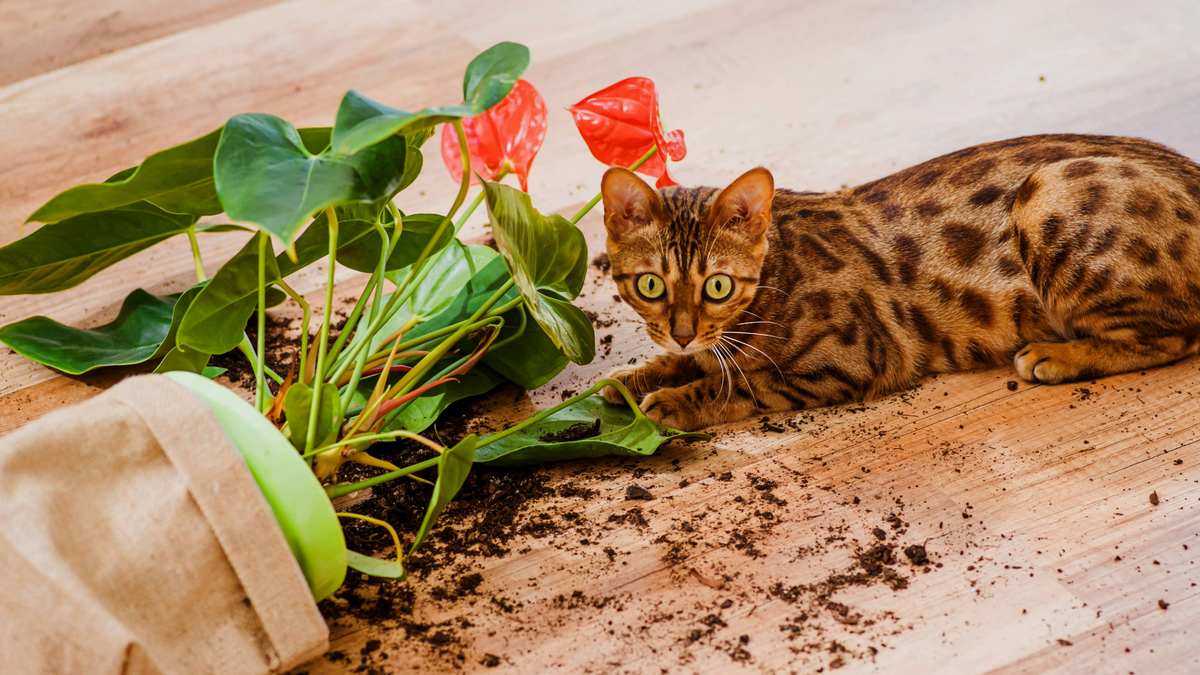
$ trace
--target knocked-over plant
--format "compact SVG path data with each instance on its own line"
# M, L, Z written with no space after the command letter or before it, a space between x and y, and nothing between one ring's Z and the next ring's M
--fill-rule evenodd
M575 223L599 201L599 195L570 219L538 213L527 194L498 182L514 172L525 190L528 171L546 133L546 106L532 85L519 79L530 61L527 48L502 42L475 58L465 72L462 103L408 113L347 91L331 128L298 128L273 115L243 113L201 138L165 150L99 184L80 185L59 194L28 218L46 225L0 250L0 295L50 293L74 288L100 270L173 236L188 235L198 282L185 292L159 298L139 289L127 296L115 321L89 331L70 327L37 316L0 328L0 340L27 357L67 373L159 360L155 372L188 371L214 377L221 371L208 366L211 355L238 350L254 365L256 412L274 424L330 498L437 467L433 497L409 553L416 550L476 462L515 464L612 454L649 454L670 438L701 437L667 429L645 417L626 393L630 408L608 406L592 395L606 385L625 388L608 379L505 430L480 438L469 434L450 449L420 434L455 400L487 392L506 380L531 390L546 384L571 361L585 365L595 357L595 337L590 319L574 304L586 276L587 247ZM684 152L682 133L663 131L652 81L631 77L569 108L596 158L642 170L670 183L662 153L680 160ZM421 146L443 124L442 154L460 189L446 214L406 214L394 200L422 171ZM265 365L266 309L291 297L303 311L301 337L290 373L275 373ZM335 340L330 337L336 263L371 275ZM248 231L254 235L211 279L206 279L196 238L203 233ZM322 317L313 337L311 307L286 281L292 274L325 259L328 273ZM370 454L374 442L407 438L436 450L434 458L401 468ZM485 201L498 249L462 243L457 236L470 214ZM350 567L381 576L403 577L399 538L395 562L348 554ZM301 525L281 515L290 502L263 487L290 542L304 536ZM348 461L375 467L382 473L357 483L338 483L339 468ZM599 419L598 433L578 441L546 442L555 432ZM234 427L261 427L242 408L228 413ZM240 406L192 385L211 406ZM482 182L482 193L460 214L472 183ZM237 224L206 224L200 219L224 213ZM250 341L245 327L256 316L257 340ZM285 248L276 256L272 237ZM266 378L279 384L273 396Z

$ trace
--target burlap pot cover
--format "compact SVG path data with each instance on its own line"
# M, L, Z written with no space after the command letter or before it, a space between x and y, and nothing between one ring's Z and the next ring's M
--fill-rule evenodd
M133 377L90 401L51 413L0 440L0 672L16 674L90 675L215 673L233 675L280 672L321 654L328 647L328 632L301 571L241 456L202 403L185 389L162 376Z

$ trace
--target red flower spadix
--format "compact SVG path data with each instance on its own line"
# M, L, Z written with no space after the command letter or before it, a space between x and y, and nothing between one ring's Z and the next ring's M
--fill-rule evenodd
M568 109L572 114L579 130L594 157L609 166L631 166L654 146L659 151L636 171L658 178L657 187L678 185L668 173L666 158L676 161L682 160L686 154L683 131L666 132L661 121L657 94L653 81L643 77L631 77L590 95Z
M493 180L507 163L510 172L518 175L522 191L527 191L527 181L530 167L544 140L547 126L547 112L543 99L534 87L525 80L518 80L506 98L482 114L463 120L471 163L471 170L489 180ZM452 124L443 126L442 143L442 157L452 177L457 181L462 180L462 162L459 144ZM471 175L471 184L478 184L477 176Z

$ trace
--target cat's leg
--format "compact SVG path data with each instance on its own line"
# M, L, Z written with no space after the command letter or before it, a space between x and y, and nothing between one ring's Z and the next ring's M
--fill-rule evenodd
M665 387L677 386L702 377L703 373L692 356L668 353L661 353L637 366L619 368L609 373L607 377L617 380L626 386L635 401L641 401L647 394ZM614 387L604 387L602 394L610 403L621 404L626 401Z
M1093 379L1102 376L1147 368L1168 363L1197 352L1197 342L1194 337L1172 336L1161 338L1145 338L1135 341L1116 341L1091 338L1059 343L1033 343L1018 352L1014 360L1019 375L1028 381L1049 384Z
M1033 288L1041 298L1048 321L1068 342L1033 342L1018 351L1013 360L1020 375L1027 380L1049 384L1086 379L1162 365L1197 352L1200 322L1200 247L1191 236L1200 213L1184 196L1187 187L1174 176L1146 163L1115 157L1067 160L1035 171L1016 192L1012 214L1018 248Z
M782 373L776 369L735 372L728 376L708 376L677 387L659 389L643 398L641 408L648 417L667 426L686 431L692 431L719 424L737 421L756 415L833 405L863 398L866 383L855 381L838 368L826 367L810 371Z

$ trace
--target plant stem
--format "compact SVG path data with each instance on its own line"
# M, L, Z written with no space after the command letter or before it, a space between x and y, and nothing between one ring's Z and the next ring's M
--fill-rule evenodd
M243 338L237 349L243 353L252 366L256 361L255 350L247 335L243 333ZM264 361L264 370L266 374L278 383L282 385L284 378L275 372L270 368L265 366L265 359Z
M368 328L373 322L373 318L378 308L386 266L386 263L390 256L393 246L385 228L381 225L377 219L374 226L381 239L381 256L371 282L375 285L375 298L371 304L370 314L367 321ZM362 350L356 364L349 384L342 396L342 408L347 408L360 379L366 363L366 350ZM334 353L333 358L335 358L349 330L353 328L348 322L334 347ZM397 241L403 224L397 219L395 230ZM370 282L360 297L360 303L367 296L371 286ZM332 380L336 383L342 373L335 370ZM361 313L360 306L356 305L355 311ZM351 316L357 321L357 317Z
M368 328L367 335L373 335L390 319L399 303L407 297L406 293L414 280L421 272L434 247L447 227L453 225L453 217L464 202L470 186L470 161L465 132L460 119L454 122L463 164L463 173L460 189L452 206L418 258L409 268L409 273L391 296L383 312L377 316ZM368 337L352 347L339 367L342 372L351 359L357 356L360 350L367 348L370 341Z
M590 388L552 408L540 412L528 418L519 424L480 440L476 445L477 449L504 438L553 414L581 400L598 392L606 386L614 386L621 394L634 413L635 419L645 416L639 408L623 384L616 380L606 378L600 380Z
M269 246L269 237L264 233L260 232L257 236L259 236L258 265L257 352L257 356L255 360L256 394L256 407L260 412L264 412L266 397L266 389L264 376L265 358L265 318L266 286L265 277L266 257Z
M338 224L336 212L331 206L325 209L328 222L329 234L329 255L325 304L319 336L317 363L312 385L312 396L305 445L305 452L312 450L315 440L319 404L321 399L320 392L324 377L328 344L328 335L333 312L333 300L335 281L338 234Z
M470 332L471 324L477 322L515 284L511 278L503 285L472 315L467 324L461 327L449 338L443 341L426 356L421 359L410 371L385 394L385 400L407 393L415 384L417 379L428 370L437 362L461 339Z
M402 437L419 442L440 453L446 450L427 438L406 430L395 431L361 435L354 438L341 441L320 447L312 451L313 456L314 455L336 447L340 447L357 443L363 441L374 441Z
M292 298L302 308L303 312L301 331L301 346L299 368L300 377L303 379L307 364L308 333L311 317L311 308L308 302L298 293L293 289L281 278L278 283L282 290Z
M325 490L329 498L333 499L363 489L430 468L436 467L441 457L434 457L427 460L396 471L383 474L352 484L343 484L327 486Z
M189 238L198 283L206 281L206 276L203 269L203 265L195 230L195 223L187 229L187 234Z
M466 222L484 200L486 193L482 190L480 193L470 205L455 225L455 230L456 234L462 229ZM492 179L495 182L499 182L511 172L511 166L506 162Z
M594 208L599 203L602 198L602 193L599 193L590 201L577 213L569 220L573 224L577 224L580 219ZM632 171L640 167L647 161L657 153L657 146L654 146L644 155L628 168Z

